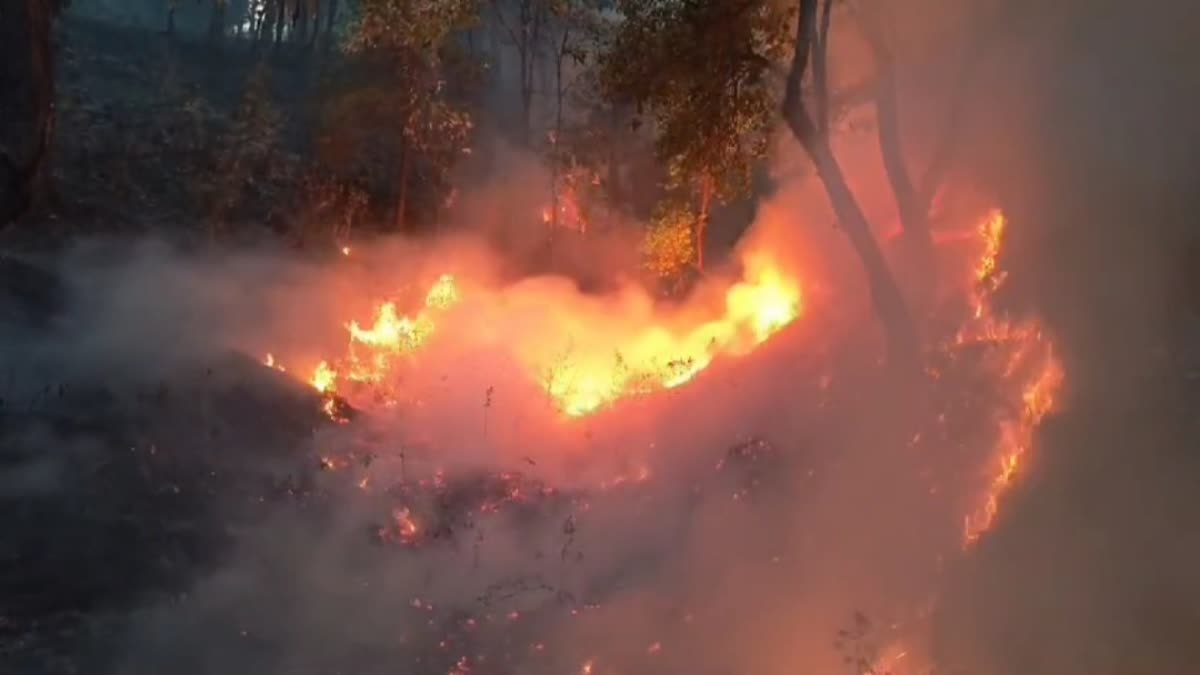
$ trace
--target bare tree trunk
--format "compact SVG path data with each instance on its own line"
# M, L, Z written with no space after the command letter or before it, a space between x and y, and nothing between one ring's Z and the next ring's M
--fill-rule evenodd
M711 216L711 209L714 193L713 179L705 175L701 180L700 193L700 211L696 226L695 236L696 258L696 271L702 274L704 270L704 254L707 231Z
M522 144L528 147L532 140L532 94L533 84L532 59L527 49L523 47L519 50L521 74L520 91L521 117L521 136Z
M627 209L626 195L621 180L621 173L618 165L617 142L609 142L606 155L608 166L608 182L607 188L609 202L617 205L623 210ZM611 139L619 138L623 130L621 122L621 109L614 104L608 114L608 131Z
M308 30L309 26L308 15L308 4L307 0L294 0L296 1L293 17L294 40L299 44L304 45L308 45Z
M971 87L978 70L983 64L990 49L1006 27L1005 19L1008 15L1003 13L1000 18L988 17L980 20L981 30L971 32L979 36L969 40L966 53L963 57L950 94L949 107L939 139L918 187L921 200L927 211L952 165L969 107L972 100L969 95Z
M559 186L560 168L563 159L561 155L560 148L563 122L564 85L563 78L563 67L571 29L567 26L563 30L561 40L556 54L555 69L555 86L556 108L551 161L552 174L551 181L552 203L552 225L557 228L559 216Z
M286 0L276 0L276 13L274 23L273 50L278 51L281 45L285 26L286 8Z
M397 206L395 220L396 231L401 232L405 230L407 222L407 205L411 162L409 145L405 143L401 150Z
M503 5L499 0L491 0L498 22L508 34L518 52L519 66L519 84L518 91L521 110L521 127L519 134L523 145L530 146L532 141L532 97L537 70L536 66L537 48L540 41L540 34L545 13L545 9L538 0L519 0L517 7L517 22L514 29L505 21Z
M842 229L850 240L864 267L873 304L884 330L889 361L896 365L911 365L917 362L919 347L916 331L903 296L872 233L870 224L846 181L841 168L828 142L828 135L819 129L805 107L802 97L802 83L813 52L828 48L819 36L817 0L800 0L801 15L797 26L793 58L786 86L783 113L790 130L812 159ZM827 107L826 99L815 102L818 107ZM815 63L822 64L826 61L823 56Z
M0 90L6 93L0 99L0 224L7 224L45 203L48 189L46 168L55 124L54 102L55 90L52 31L56 6L49 0L24 0L13 3L12 12L6 12L0 23Z
M223 36L225 28L227 8L228 0L212 0L212 6L207 33L207 40L212 45L218 44Z
M334 30L336 23L338 10L339 0L328 0L328 4L326 18L325 33L325 45L326 49L332 47L335 35Z
M876 90L875 94L878 142L886 174L897 206L907 250L913 256L917 268L931 273L933 269L933 245L928 216L929 203L914 184L905 159L900 126L900 107L895 59L891 53L881 29L868 13L858 12L859 21L876 62ZM935 280L931 275L922 281L929 286Z
M312 29L309 46L314 46L320 41L321 17L321 5L320 0L313 0L312 15L311 21L312 25Z
M177 7L177 0L168 0L166 19L165 34L170 38L174 37L176 26L175 18Z
M264 0L263 4L258 10L255 27L254 46L254 50L257 51L261 44L267 40L269 34L271 22L275 14L275 3L280 0Z

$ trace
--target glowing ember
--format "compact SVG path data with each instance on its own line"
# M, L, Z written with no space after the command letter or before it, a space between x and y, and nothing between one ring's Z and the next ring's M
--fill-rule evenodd
M270 368L283 372L287 370L282 365L278 363L272 353L267 353L263 359L263 364Z

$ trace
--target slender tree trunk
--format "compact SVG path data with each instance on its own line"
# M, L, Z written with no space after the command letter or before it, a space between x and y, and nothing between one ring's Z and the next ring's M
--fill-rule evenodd
M169 0L167 7L165 33L169 38L173 38L175 34L176 23L175 18L177 8L177 4L176 0Z
M623 131L621 121L622 109L614 104L610 110L607 121L611 142L607 143L608 181L607 191L610 203L615 204L625 212L632 207L625 198L625 192L623 188L618 162L617 145L615 139L620 138Z
M906 302L872 233L870 224L849 187L840 166L827 143L819 141L806 146L828 195L841 227L846 234L864 266L873 304L887 334L889 361L902 362L914 358L918 351L917 335Z
M286 20L286 0L276 0L276 11L274 23L273 50L278 51L282 43L283 36Z
M5 92L0 98L0 225L8 224L29 211L44 206L48 192L47 164L55 125L55 80L52 35L55 5L48 0L15 0L0 22L0 91Z
M700 193L700 211L696 226L695 236L696 258L696 268L699 273L703 274L705 258L704 254L707 230L711 219L711 208L714 195L714 187L713 180L705 175L701 180Z
M955 77L949 100L949 107L938 141L919 185L920 198L927 211L953 163L972 99L969 95L979 68L983 65L990 50L1007 25L1000 19L989 19L981 21L982 30L976 31L979 36L968 41L967 50L960 62L959 70Z
M928 217L928 203L913 182L905 157L900 126L900 108L896 63L881 29L869 13L858 12L859 21L875 59L876 67L876 90L875 94L878 142L886 174L897 205L907 249L915 258L918 268L933 271L933 246Z
M551 184L552 200L552 225L557 229L559 217L559 186L560 168L563 160L560 150L561 139L563 124L563 106L564 96L563 67L570 33L569 28L564 28L555 63L555 95L556 101L555 122L552 146L551 166L552 170Z
M210 45L215 45L220 42L224 34L228 0L212 0L212 6L207 33L207 39Z
M308 45L308 30L309 26L308 15L308 5L307 0L295 0L296 4L293 16L294 32L295 30L294 39L299 44L304 45Z
M274 15L276 0L264 0L263 5L258 8L257 16L255 25L254 48L255 52L266 41L269 34L271 19Z
M819 38L818 17L818 0L801 0L792 62L786 86L783 110L785 120L793 134L813 161L839 222L864 266L873 305L884 330L889 361L895 365L905 367L918 363L919 341L905 300L872 233L871 226L849 186L828 142L828 136L816 124L806 109L802 97L802 83L815 50L824 50L828 45ZM828 106L828 100L817 100L817 107ZM825 63L824 57L814 60L817 65Z
M321 19L321 5L320 0L313 0L312 15L311 19L312 29L309 45L311 47L319 43L320 39Z
M410 149L406 142L401 150L397 206L395 220L395 227L398 232L405 231L407 220L407 206L410 174L411 170Z
M520 133L523 145L529 147L532 140L532 63L527 47L522 47L519 51L521 72L520 93L521 115L521 126Z
M324 46L327 51L332 48L335 36L334 29L336 22L338 10L339 0L328 0L324 38L325 41Z

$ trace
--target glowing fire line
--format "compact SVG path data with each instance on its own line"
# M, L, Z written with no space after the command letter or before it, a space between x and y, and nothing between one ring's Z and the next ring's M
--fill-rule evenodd
M1016 382L1020 391L1015 414L1001 421L992 477L979 502L964 518L964 543L969 547L991 528L998 514L1000 501L1013 482L1023 459L1032 446L1036 428L1053 408L1064 379L1064 372L1053 346L1036 320L1017 322L998 315L992 305L993 296L1006 280L1006 273L999 268L998 260L1008 220L1001 211L994 210L985 217L980 227L984 250L975 271L975 290L971 297L972 317L955 336L957 345L985 343L1005 348L1008 359L1000 376L1005 380Z
M571 418L590 414L619 400L684 385L721 355L742 356L800 317L803 305L799 284L763 256L752 256L747 260L748 278L731 286L725 294L725 311L720 317L686 328L654 323L633 330L631 334L616 334L600 345L589 343L589 348L551 360L520 345L507 345L560 411ZM368 325L352 320L345 324L348 340L344 357L319 362L308 382L327 397L345 393L342 386L361 385L385 387L397 367L417 352L436 335L439 316L463 300L457 280L451 274L442 275L427 292L423 306L412 316L402 315L393 300L378 304Z

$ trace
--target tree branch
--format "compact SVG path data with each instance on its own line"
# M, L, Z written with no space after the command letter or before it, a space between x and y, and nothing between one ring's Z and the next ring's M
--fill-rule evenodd
M831 21L832 0L822 0L819 15L819 25L814 46L814 83L816 102L817 125L821 134L828 135L830 114L829 101L827 62L828 52L828 38Z
M928 222L928 203L921 199L913 183L905 158L900 126L900 105L896 77L896 64L881 27L869 13L857 11L858 23L875 59L877 72L875 96L877 123L877 134L882 161L897 207L904 232L912 241L921 243L923 248L928 248L930 241Z
M800 142L808 148L816 142L820 133L804 104L802 91L803 79L808 68L813 47L817 34L816 24L817 4L818 0L800 0L800 15L798 20L794 42L793 59L786 83L783 107L785 119Z

